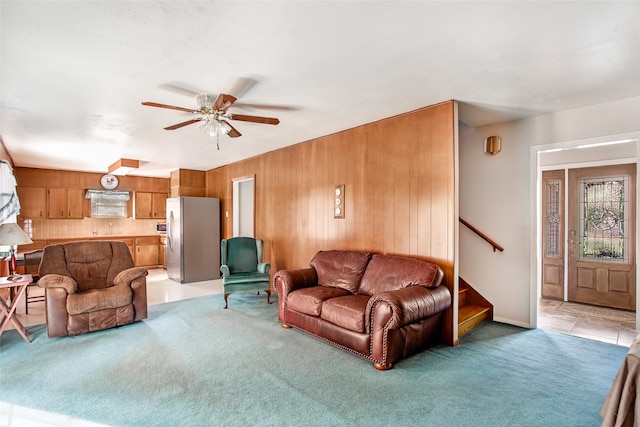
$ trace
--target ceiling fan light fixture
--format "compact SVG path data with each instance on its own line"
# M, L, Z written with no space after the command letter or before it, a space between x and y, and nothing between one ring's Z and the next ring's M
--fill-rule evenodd
M216 99L216 95L204 93L202 94L198 94L196 97L196 102L200 109L207 108L212 108Z
M226 135L227 134L231 131L231 126L227 123L223 121L219 121L217 122L219 125L219 131Z
M203 116L199 127L205 132L209 134L209 136L213 137L221 135L226 135L231 131L231 127L225 122L218 120L213 114L209 114Z

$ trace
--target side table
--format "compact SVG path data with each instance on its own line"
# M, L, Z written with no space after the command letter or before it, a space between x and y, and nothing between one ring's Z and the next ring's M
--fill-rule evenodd
M16 309L18 301L23 297L27 287L32 281L32 277L29 273L21 276L18 280L12 281L9 280L5 277L0 278L0 288L8 288L12 290L15 288L14 296L9 303L9 302L0 297L0 318L2 321L0 325L0 337L10 322L11 322L19 333L27 343L31 342L28 337L28 333L24 326L16 316Z

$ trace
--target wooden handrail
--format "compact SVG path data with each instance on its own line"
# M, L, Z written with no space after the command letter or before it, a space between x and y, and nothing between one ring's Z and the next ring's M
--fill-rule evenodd
M493 251L499 250L501 252L505 249L502 247L486 235L480 231L475 227L462 218L460 216L459 221L468 228L487 242L493 247Z

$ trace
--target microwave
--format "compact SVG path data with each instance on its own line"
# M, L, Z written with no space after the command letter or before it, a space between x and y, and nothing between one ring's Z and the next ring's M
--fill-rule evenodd
M167 228L167 224L165 223L157 223L156 228L157 233L162 234L166 234Z

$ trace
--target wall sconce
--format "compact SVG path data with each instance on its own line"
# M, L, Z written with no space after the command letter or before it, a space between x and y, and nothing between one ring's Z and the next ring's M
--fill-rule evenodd
M336 185L334 192L334 219L345 219L345 185Z
M501 150L501 138L498 136L488 136L484 141L484 152L488 154L493 155L499 153Z

